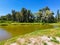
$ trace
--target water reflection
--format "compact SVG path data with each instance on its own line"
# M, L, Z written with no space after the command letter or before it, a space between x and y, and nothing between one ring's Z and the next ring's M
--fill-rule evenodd
M5 40L11 37L11 34L5 30L0 28L0 41Z
M54 25L54 28L59 28L60 26L56 25Z

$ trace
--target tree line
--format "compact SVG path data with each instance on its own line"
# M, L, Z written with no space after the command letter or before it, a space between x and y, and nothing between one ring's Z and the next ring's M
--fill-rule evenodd
M18 12L14 10L13 9L11 14L4 15L6 16L1 16L0 19L1 22L7 21L20 22L25 23L23 22L29 23L38 22L51 23L59 22L60 20L60 14L58 9L57 12L56 16L54 16L54 12L49 9L51 8L47 7L44 7L46 8L39 9L39 11L35 13L32 13L31 10L27 10L26 8L22 8L20 12Z

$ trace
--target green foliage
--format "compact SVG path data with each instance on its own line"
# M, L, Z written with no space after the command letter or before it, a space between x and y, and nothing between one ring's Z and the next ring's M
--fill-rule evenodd
M8 14L6 15L7 21L11 21L12 19L12 18L11 14Z
M56 19L58 23L60 20L60 14L58 9L57 12Z
M27 10L26 8L22 8L20 12L18 12L14 10L13 9L11 14L7 14L6 16L1 16L0 19L1 20L7 21L20 22L26 23L24 22L28 23L32 22L30 23L34 22L38 22L49 23L55 23L57 21L55 17L54 18L54 13L47 7L40 9L39 10L36 14L36 16L30 11L32 10ZM58 20L59 18L59 11L58 9L57 14ZM0 21L2 22L4 21Z
M3 24L0 24L0 26L7 26L9 25L5 23L1 23Z
M48 44L44 42L44 45L46 45Z
M58 43L59 43L59 40L58 42L54 36L53 39L51 41Z
M40 22L38 21L45 23L43 22L48 23L54 23L55 21L55 19L53 15L55 14L51 11L49 11L51 10L47 7L44 8L39 10L38 14L37 12L38 16L37 18L38 22Z
M5 20L0 20L0 23L5 23Z

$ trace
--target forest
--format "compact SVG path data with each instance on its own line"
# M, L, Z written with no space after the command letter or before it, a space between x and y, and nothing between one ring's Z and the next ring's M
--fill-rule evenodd
M0 19L0 23L4 23L5 21L9 22L8 21L14 22L27 23L35 23L33 22L38 23L55 23L60 21L60 14L58 9L56 12L56 16L52 10L49 10L51 9L47 6L43 8L38 10L39 11L35 13L31 12L32 11L25 8L22 8L21 11L17 12L19 11L12 10L11 13L12 14L6 14L5 16L1 16Z

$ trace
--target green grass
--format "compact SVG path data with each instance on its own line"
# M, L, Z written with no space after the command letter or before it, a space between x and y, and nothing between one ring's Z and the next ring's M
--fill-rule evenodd
M57 31L56 29L47 29L43 30L38 30L34 32L27 34L19 36L14 37L6 41L5 42L6 43L10 43L15 42L17 38L22 37L27 38L35 36L40 36L45 35L54 37L59 35L57 35L57 32L60 32L60 30ZM57 42L55 39L51 41L58 43L58 40ZM3 42L1 42L0 44L5 43Z
M4 45L4 43L7 43L8 44L16 41L16 39L22 37L27 38L32 37L36 36L34 37L45 35L55 37L55 36L59 36L60 38L60 28L53 28L49 29L42 29L38 30L40 29L33 31L33 32L22 35L16 36L10 39L0 42L0 45ZM59 42L55 40L55 39L52 41L57 42ZM33 24L32 27L34 26ZM56 23L55 25L57 25ZM44 27L46 27L45 25ZM52 24L51 23L51 25L52 25ZM31 29L32 29L32 28L31 27Z
M1 27L0 25L0 28L2 28L6 30L7 31L13 35L11 36L15 36L24 34L32 32L38 30L45 29L49 29L54 27L51 25L45 24L43 25L39 23L38 24L36 23L30 23L32 24L28 23L21 23L17 24L19 23L14 24L16 23L9 24L7 25L3 23ZM5 27L5 25L6 25L6 26Z
M57 41L55 37L52 37L54 38L50 41L57 43L59 43L58 39Z
M46 45L48 44L44 42L44 45Z

